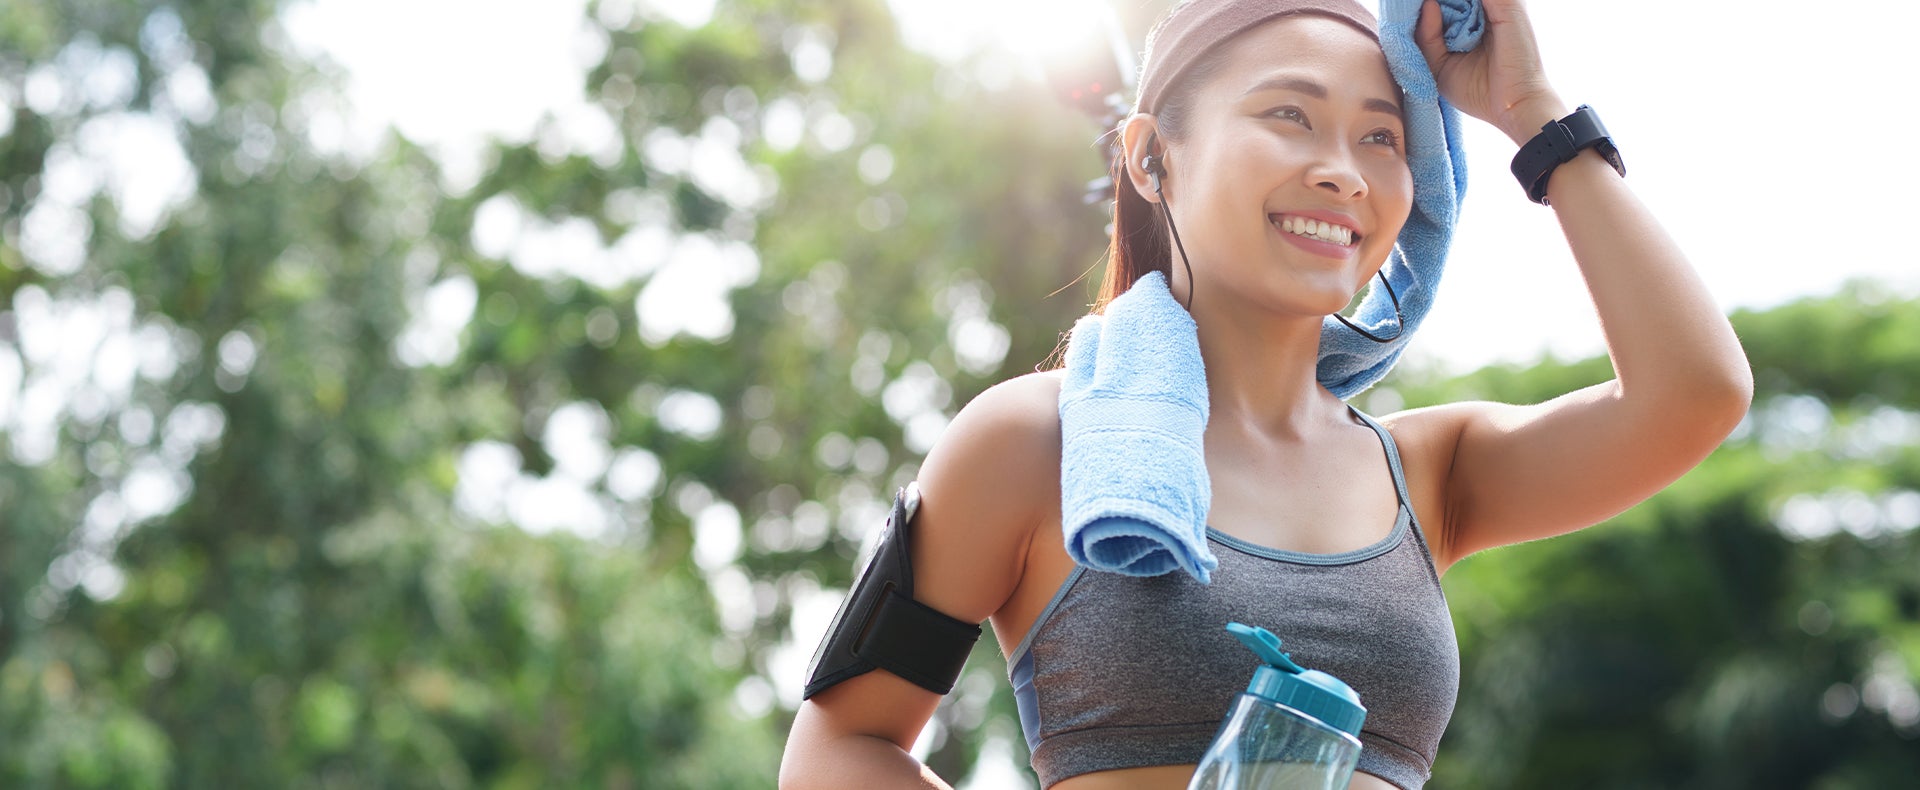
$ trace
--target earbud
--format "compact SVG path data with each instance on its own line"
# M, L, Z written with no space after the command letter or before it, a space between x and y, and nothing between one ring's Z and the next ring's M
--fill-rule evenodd
M1148 154L1142 161L1142 168L1149 176L1151 185L1157 196L1161 191L1161 177L1165 175L1164 159L1162 155ZM1157 146L1157 134L1150 134L1146 144L1147 150L1155 150Z
M1176 246L1179 250L1182 262L1187 272L1188 290L1186 304L1186 309L1191 312L1194 292L1193 287L1194 280L1191 265L1188 260L1172 217L1167 201L1161 193L1161 177L1166 174L1163 155L1148 154L1141 162L1142 169L1148 174L1155 193L1162 198L1158 202ZM1150 137L1147 144L1149 150L1154 149L1158 138ZM1171 270L1167 274L1171 286Z

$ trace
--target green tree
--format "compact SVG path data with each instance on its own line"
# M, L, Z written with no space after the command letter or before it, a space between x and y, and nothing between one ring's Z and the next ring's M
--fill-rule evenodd
M1759 389L1752 414L1724 447L1686 477L1642 506L1574 536L1487 552L1461 563L1445 579L1463 650L1463 691L1436 766L1435 787L1877 787L1902 785L1920 770L1920 698L1913 689L1920 672L1920 474L1920 400L1920 304L1862 283L1836 295L1733 316L1753 362ZM1574 363L1492 368L1450 380L1402 385L1394 395L1413 405L1468 397L1531 403L1606 376L1603 357Z
M279 3L13 3L0 12L0 210L5 359L20 380L0 466L0 784L16 786L554 785L750 787L769 783L780 749L774 659L811 650L787 623L793 601L843 589L858 539L959 401L1043 356L1078 295L1029 308L1088 262L1099 239L1076 195L1093 154L1076 119L1033 90L991 96L902 49L877 3L726 2L698 29L596 4L587 16L606 53L584 76L592 105L622 132L615 152L501 142L478 183L463 187L424 149L391 135L368 156L313 147L315 104L339 100L332 72L289 54ZM155 133L178 149L185 187L161 210L132 204L96 153L124 129ZM984 694L929 758L951 777L972 765ZM559 262L523 260L522 247L582 234L592 242ZM688 316L673 309L704 290L725 309ZM722 177L673 155L705 145ZM769 139L768 130L798 120L799 139Z

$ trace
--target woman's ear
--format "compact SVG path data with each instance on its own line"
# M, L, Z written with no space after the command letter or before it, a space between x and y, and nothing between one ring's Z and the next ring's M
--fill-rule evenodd
M1166 152L1157 135L1157 119L1148 114L1137 113L1125 119L1120 130L1123 156L1128 178L1136 192L1148 202L1157 204L1161 199L1160 191L1166 189ZM1148 171L1146 159L1152 156L1159 178ZM1161 182L1156 190L1156 180Z

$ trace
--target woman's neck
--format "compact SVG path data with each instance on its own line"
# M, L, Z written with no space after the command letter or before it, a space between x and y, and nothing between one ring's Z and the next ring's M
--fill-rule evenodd
M1218 432L1235 435L1252 435L1285 441L1303 439L1325 424L1330 412L1341 408L1340 401L1316 381L1321 321L1316 317L1288 317L1213 309L1201 304L1195 316L1209 394L1209 435Z

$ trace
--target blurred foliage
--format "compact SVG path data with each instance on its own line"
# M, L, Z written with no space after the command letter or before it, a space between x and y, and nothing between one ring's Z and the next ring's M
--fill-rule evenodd
M1920 303L1861 282L1836 295L1732 316L1754 366L1759 391L1748 419L1716 454L1656 498L1600 526L1556 540L1484 552L1454 566L1445 581L1463 652L1463 695L1440 752L1433 788L1539 787L1846 788L1910 786L1920 770L1920 567L1920 381ZM1492 368L1449 379L1399 385L1385 398L1416 406L1467 398L1532 403L1609 377L1605 358Z
M279 3L27 1L0 10L0 202L1 350L22 372L15 427L44 422L50 436L10 431L0 487L0 787L463 786L750 787L771 784L785 727L774 654L803 660L817 634L790 634L793 600L829 601L847 583L858 542L958 402L1043 358L1082 294L1041 299L1095 259L1098 215L1077 200L1084 173L1099 166L1082 122L1038 90L993 93L902 48L882 2L720 2L710 22L691 30L628 3L592 4L581 23L606 46L585 77L589 102L619 130L612 157L552 146L553 117L526 142L496 141L475 184L460 184L431 153L394 134L365 151L318 147L327 108L342 109L341 74L295 54ZM71 187L101 129L128 116L165 123L198 182L189 198L144 228L105 184ZM483 240L489 204L523 230L585 220L609 259L663 238L673 254L614 272L536 270ZM703 334L662 318L676 298L647 288L725 263L729 325ZM991 687L975 683L972 707L927 759L955 777L973 764ZM720 140L761 188L716 183L668 152ZM72 381L56 381L62 327L107 316L110 325ZM436 304L467 296L454 354L438 354L419 335ZM587 511L551 515L541 485L583 491ZM507 460L507 477L472 482L477 456ZM766 140L779 112L798 113L798 139ZM808 46L830 57L829 74L795 75ZM557 437L559 413L585 417L586 439ZM119 95L95 87L120 64L133 83ZM65 237L84 249L69 262L50 241Z
M0 625L0 787L750 787L770 785L804 665L858 550L947 417L982 388L1042 361L1096 284L1069 285L1100 258L1100 213L1078 199L1099 164L1086 121L1039 89L981 82L902 48L882 0L732 0L693 30L617 3L593 3L584 21L605 52L584 74L589 102L618 129L617 151L589 153L555 143L556 118L525 141L495 141L472 183L397 133L362 151L318 144L341 75L294 52L277 2L20 0L0 13ZM1920 305L1862 287L1737 319L1763 388L1753 416L1725 449L1666 493L1603 528L1466 560L1447 579L1466 662L1462 695L1434 787L1660 786L1845 788L1896 785L1916 774L1920 712L1920 573L1914 533ZM929 733L927 763L957 783L994 739L1025 759L996 644L986 639ZM84 163L131 120L163 127L191 168L191 195L151 218ZM1432 376L1410 371L1366 398L1376 406L1478 397L1533 402L1601 378L1604 359ZM553 228L589 228L598 248L544 269L493 236L504 215L526 244L554 243ZM675 325L676 284L705 276L724 281L725 322ZM758 186L730 188L670 153L718 141ZM454 305L452 345L435 345L431 320Z

